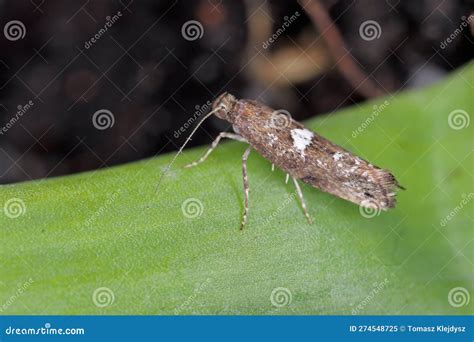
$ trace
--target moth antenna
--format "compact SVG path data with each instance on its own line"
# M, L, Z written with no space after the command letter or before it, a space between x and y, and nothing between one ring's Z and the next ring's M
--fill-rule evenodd
M159 179L156 189L156 193L158 193L158 190L162 180L173 164L177 158L182 152L184 148L191 139L194 134L203 122L217 111L223 109L223 110L227 110L226 106L222 104L220 104L220 106L208 113L196 126L192 131L171 161L165 169Z

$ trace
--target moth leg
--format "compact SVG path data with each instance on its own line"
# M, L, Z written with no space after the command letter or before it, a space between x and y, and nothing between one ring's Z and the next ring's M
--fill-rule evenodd
M227 138L243 142L247 142L247 140L238 134L226 132L221 132L213 142L211 146L203 156L198 160L184 166L186 168L194 167L195 166L205 161L212 151L215 149L222 138Z
M249 207L249 187L247 169L247 160L252 148L250 145L245 151L242 157L242 163L243 183L245 196L244 205L244 211L243 215L240 229L243 230L247 222Z
M296 178L292 177L301 205L305 216L309 224L312 224L312 221L307 209L303 195L302 191L300 187Z

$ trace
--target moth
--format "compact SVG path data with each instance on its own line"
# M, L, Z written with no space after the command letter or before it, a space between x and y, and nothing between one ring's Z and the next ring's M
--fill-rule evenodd
M187 168L196 166L205 161L210 154L217 146L222 138L232 139L249 144L242 157L242 165L244 196L244 210L241 222L241 230L247 224L249 208L249 185L247 169L247 161L251 151L255 150L272 163L272 170L275 165L286 173L293 181L302 209L309 223L312 223L298 180L308 184L318 189L354 203L362 207L380 210L386 210L396 206L396 189L405 189L400 185L391 172L380 168L357 156L307 128L290 117L257 101L237 98L227 92L222 94L213 102L211 111L199 122L168 166L166 172L200 125L207 118L214 115L232 124L234 133L224 132L220 133L207 151L200 159L185 166Z

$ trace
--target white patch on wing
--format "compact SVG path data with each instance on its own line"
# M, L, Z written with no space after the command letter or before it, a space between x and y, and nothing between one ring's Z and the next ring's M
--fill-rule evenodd
M293 144L294 148L300 152L300 154L304 156L305 149L311 144L312 139L314 135L314 133L306 129L294 129L292 130L291 131L291 136L293 140Z
M340 152L336 152L333 156L333 158L335 161L339 161L343 156L344 155Z
M275 134L271 133L268 133L267 137L267 141L269 145L273 147L278 146L278 138Z
M276 142L278 141L278 137L274 134L273 133L269 133L268 135L271 141L271 143Z

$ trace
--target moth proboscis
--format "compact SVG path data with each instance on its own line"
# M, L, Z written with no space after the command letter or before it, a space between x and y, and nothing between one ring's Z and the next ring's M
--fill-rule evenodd
M382 169L355 155L305 127L290 117L255 100L238 99L229 93L223 93L213 102L212 109L196 126L160 178L159 185L163 176L169 169L203 121L212 115L216 116L231 123L235 133L223 132L219 134L205 154L198 160L184 167L192 167L202 163L217 146L222 138L227 138L250 144L242 156L242 165L244 189L244 210L241 223L241 230L247 224L249 205L249 185L247 173L247 159L251 150L255 150L272 163L272 169L275 164L292 178L299 199L304 213L309 223L311 221L298 180L302 181L318 189L367 208L385 210L396 206L396 189L404 189L389 170Z

